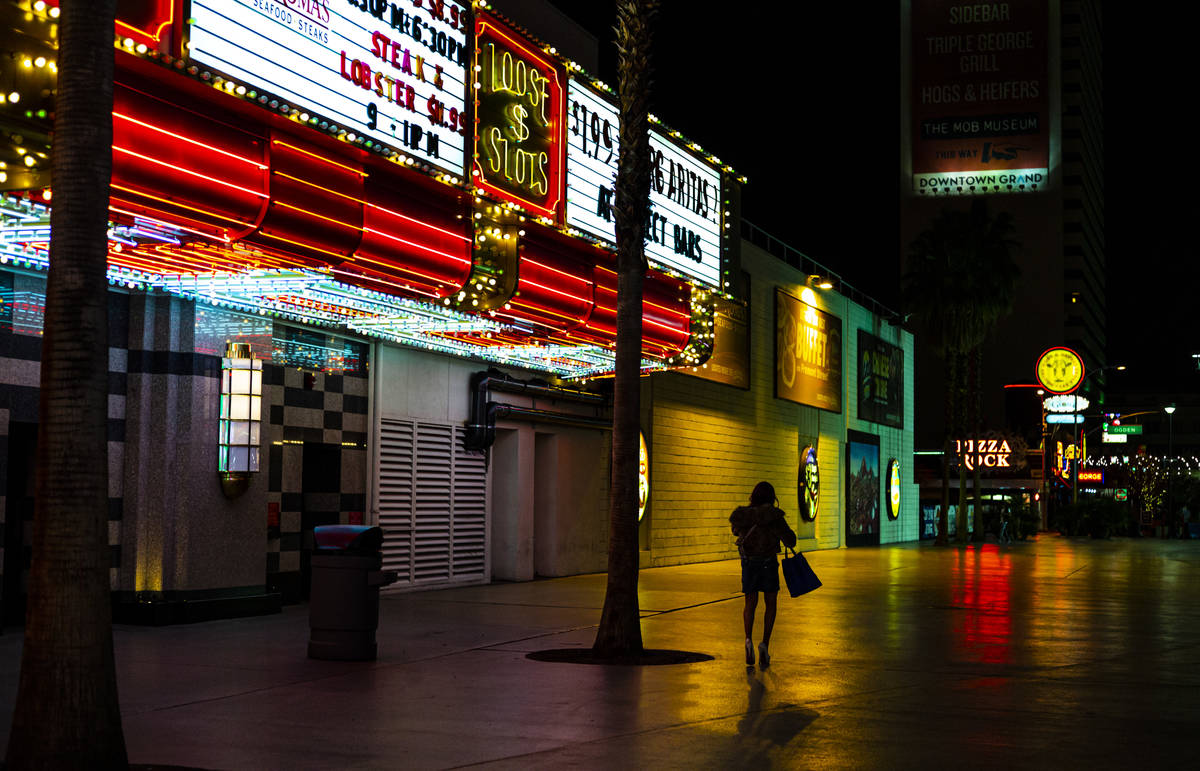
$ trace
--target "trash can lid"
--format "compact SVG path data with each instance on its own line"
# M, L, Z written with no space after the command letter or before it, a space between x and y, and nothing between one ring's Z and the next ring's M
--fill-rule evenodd
M315 546L318 551L345 551L378 553L382 547L383 533L380 527L353 525L329 525L314 527L313 533Z

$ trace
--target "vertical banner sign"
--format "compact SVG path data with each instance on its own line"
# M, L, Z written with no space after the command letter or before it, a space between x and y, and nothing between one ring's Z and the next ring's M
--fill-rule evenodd
M684 149L652 127L650 131L651 173L650 211L647 217L645 254L651 264L671 270L708 286L720 287L721 274L722 207L720 203L721 173L699 155ZM619 116L617 106L575 77L568 82L567 142L567 224L615 245L614 192L619 150Z
M561 71L551 58L490 17L481 13L476 22L476 74L479 85L475 90L476 138L473 171L475 185L491 194L514 203L530 212L556 221L561 200L565 154L562 137L565 83Z
M951 0L912 0L912 153L913 191L919 194L969 194L1039 190L1045 187L1049 163L1048 75L1049 5L1041 0L1010 0L1004 3L966 4Z
M878 436L848 430L847 453L846 541L848 546L879 545L880 473L880 445Z
M939 505L934 503L922 502L920 504L921 526L919 538L921 540L935 539L937 536L938 514Z
M842 411L842 343L841 320L777 289L776 294L776 366L775 393L776 397L836 412Z
M858 415L860 419L899 428L903 428L903 353L902 349L860 329L858 333Z
M229 76L248 89L262 92L254 100L273 111L299 114L306 125L344 135L348 139L364 138L368 148L386 147L454 175L464 174L467 123L466 96L469 13L451 0L377 2L373 0L192 0L188 19L189 55L193 63Z

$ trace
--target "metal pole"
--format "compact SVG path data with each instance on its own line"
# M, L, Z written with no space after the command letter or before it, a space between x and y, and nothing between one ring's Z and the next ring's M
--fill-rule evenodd
M1174 405L1168 410L1169 426L1169 436L1167 469L1168 483L1168 502L1166 522L1166 533L1169 538L1174 522L1173 499L1173 488L1172 484L1173 478L1173 417Z
M1041 416L1042 420L1042 489L1040 505L1041 521L1041 530L1044 531L1048 530L1048 503L1047 470L1047 461L1046 456L1048 452L1049 437L1048 434L1048 425L1046 419L1046 411L1043 404Z
M1077 504L1078 500L1078 480L1079 466L1082 461L1082 427L1077 436L1079 440L1074 453L1075 456L1072 465L1072 504ZM1075 441L1076 435L1072 435L1072 441Z

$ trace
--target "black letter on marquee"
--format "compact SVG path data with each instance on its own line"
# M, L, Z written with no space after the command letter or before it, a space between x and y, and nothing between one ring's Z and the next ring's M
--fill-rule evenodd
M613 193L612 189L600 185L598 189L596 214L607 222L612 221L613 212L612 211L612 197Z

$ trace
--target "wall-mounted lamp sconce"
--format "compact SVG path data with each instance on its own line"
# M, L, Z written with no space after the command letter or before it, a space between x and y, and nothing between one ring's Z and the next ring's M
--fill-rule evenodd
M238 497L248 488L252 473L259 471L259 453L261 426L262 361L251 356L249 345L245 343L230 343L222 360L218 449L218 471L223 492L229 498Z
M809 286L825 290L832 289L834 285L832 280L828 277L817 274L808 275L807 283Z

